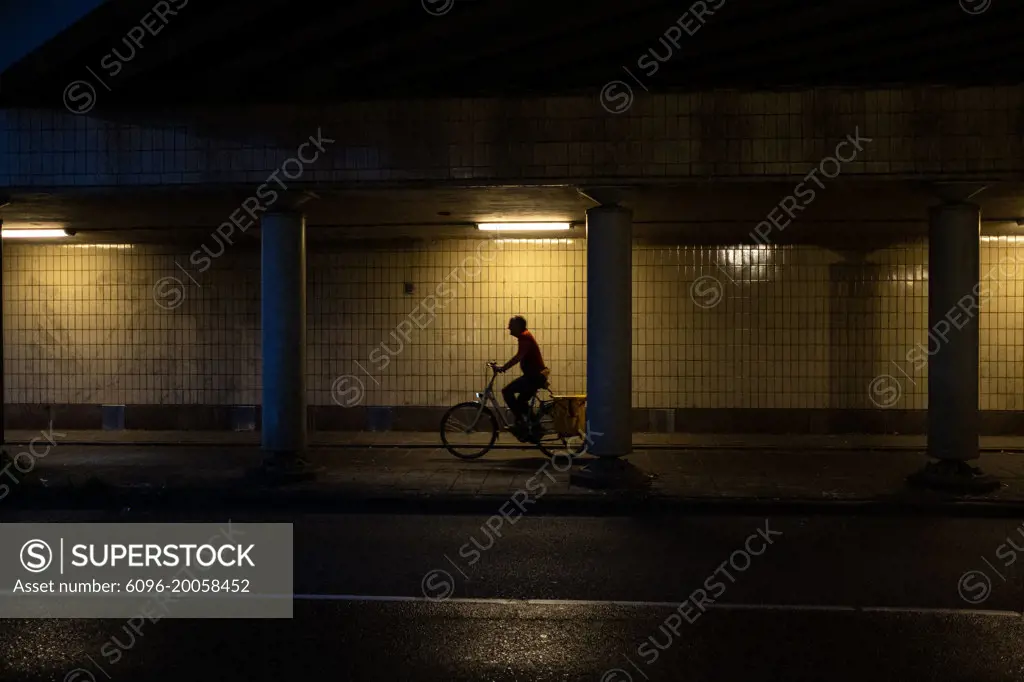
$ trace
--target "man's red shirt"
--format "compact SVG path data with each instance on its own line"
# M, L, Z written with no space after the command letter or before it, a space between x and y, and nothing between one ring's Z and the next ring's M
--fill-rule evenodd
M535 338L529 330L524 330L518 338L518 350L517 355L520 359L521 370L525 374L540 374L545 367L541 352L538 344Z

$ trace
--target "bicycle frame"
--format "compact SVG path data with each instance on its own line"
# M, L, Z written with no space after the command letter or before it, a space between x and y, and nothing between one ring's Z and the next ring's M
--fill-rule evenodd
M442 420L440 436L448 451L460 459L471 460L480 457L492 448L500 432L512 432L521 443L529 443L538 448L549 458L564 454L571 458L583 452L583 448L570 443L567 436L576 434L565 434L555 425L557 417L553 409L556 399L547 381L538 390L528 402L527 422L522 433L516 430L511 417L511 409L507 414L496 393L494 386L498 373L498 364L490 362L486 364L492 373L483 390L474 394L477 400L458 403L448 410ZM476 434L486 439L482 442L478 439L464 447L451 441L449 434ZM476 430L486 409L493 417L482 430ZM547 399L541 397L541 389L551 397ZM475 448L472 452L464 451L466 447Z
M501 405L496 397L493 386L499 373L492 369L492 375L483 392L479 392L475 394L480 408L473 423L477 421L485 406L489 406L500 424L501 430L508 430L510 427L505 411L507 408ZM532 417L535 413L535 402L541 403L546 402L535 395L530 402L530 414ZM539 390L546 390L550 392L549 388L545 387Z

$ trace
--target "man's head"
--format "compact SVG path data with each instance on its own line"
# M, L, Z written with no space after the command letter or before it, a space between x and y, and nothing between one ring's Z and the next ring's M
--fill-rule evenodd
M508 325L508 330L512 336L517 337L527 330L527 323L524 317L518 315L510 318Z

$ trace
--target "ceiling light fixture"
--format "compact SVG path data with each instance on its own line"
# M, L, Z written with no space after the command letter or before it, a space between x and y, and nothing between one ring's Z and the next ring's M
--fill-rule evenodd
M57 238L65 238L69 235L63 224L50 222L11 222L3 221L0 236L5 239L11 238L34 239Z
M65 238L68 236L63 229L8 229L4 228L0 234L4 239L15 238L29 239L52 238Z
M574 239L556 238L504 238L494 240L500 243L532 243L555 244L570 244L574 243Z
M568 231L571 227L571 223L566 222L516 223L478 223L477 228L482 231L506 231L511 232L520 231L524 232L528 231L532 232L555 231Z

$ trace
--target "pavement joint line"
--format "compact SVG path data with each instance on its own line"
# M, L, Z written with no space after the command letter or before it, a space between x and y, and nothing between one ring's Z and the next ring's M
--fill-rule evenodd
M295 594L293 599L308 601L396 602L456 603L488 605L577 606L617 606L663 608L677 609L681 601L660 602L652 601L622 600L521 599L509 598L449 598L443 599L409 596L328 594ZM938 607L905 607L783 604L726 604L717 603L708 605L710 610L810 611L862 613L867 612L966 615L1024 618L1024 612L1006 610L962 609Z
M978 615L1000 617L1013 617L1024 618L1024 612L1010 611L1006 610L966 609L933 608L927 610L931 613L942 614L942 613L953 614L963 614ZM911 613L920 611L912 607L865 607L859 610L866 612L890 612L894 613L911 612Z

